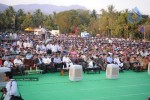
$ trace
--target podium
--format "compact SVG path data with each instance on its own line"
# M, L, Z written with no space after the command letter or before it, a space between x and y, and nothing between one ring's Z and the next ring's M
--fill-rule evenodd
M72 81L78 81L82 80L82 66L80 65L72 65L71 67L70 65L69 72L69 79Z
M111 79L117 79L119 74L119 66L115 64L107 64L106 73L106 78Z
M149 61L148 68L148 73L150 76L150 63Z
M5 86L6 84L5 80L4 79L5 72L11 71L11 69L6 67L0 67L0 86Z

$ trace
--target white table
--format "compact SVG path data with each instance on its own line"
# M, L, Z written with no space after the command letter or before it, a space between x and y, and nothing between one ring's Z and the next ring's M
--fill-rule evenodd
M82 66L80 65L72 65L71 67L70 65L69 72L69 79L72 81L78 81L82 80Z
M111 79L117 79L119 75L119 66L115 64L107 64L106 73L106 78Z

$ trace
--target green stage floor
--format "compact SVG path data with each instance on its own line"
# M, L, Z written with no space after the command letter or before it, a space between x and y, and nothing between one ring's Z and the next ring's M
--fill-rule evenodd
M33 75L23 76L26 77L32 77L39 78L39 81L18 81L19 87L20 90L22 95L25 100L146 100L147 97L150 96L150 75L147 74L147 72L138 72L140 73L129 71L125 71L124 73L120 73L119 75L119 79L115 80L112 80L106 79L104 70L103 72L102 70L100 74L96 73L97 74L91 73L87 74L83 74L83 78L82 81L78 82L71 82L68 77L68 75L62 76L60 76L60 73L51 73L40 75Z

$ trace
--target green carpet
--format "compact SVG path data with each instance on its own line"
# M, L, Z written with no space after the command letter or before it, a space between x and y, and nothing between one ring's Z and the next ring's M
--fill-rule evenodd
M39 78L39 81L18 81L19 87L20 90L22 95L25 100L146 100L147 97L150 96L150 75L147 74L147 72L138 72L140 73L129 71L125 71L124 73L120 73L119 75L119 79L115 80L112 80L106 79L105 72L101 71L101 73L99 74L89 73L91 74L83 74L83 78L82 81L78 82L72 82L69 80L68 75L62 76L60 76L60 73L50 73L42 75L29 75L24 77L35 77Z

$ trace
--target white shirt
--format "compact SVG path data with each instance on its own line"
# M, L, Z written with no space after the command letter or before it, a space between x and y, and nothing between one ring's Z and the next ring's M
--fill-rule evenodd
M25 48L27 47L27 43L25 41L23 44L24 49Z
M5 61L4 63L4 67L13 67L13 63L9 61Z
M46 47L46 49L51 49L52 48L52 44L47 44Z
M61 58L59 57L55 57L54 59L54 63L61 63Z
M50 58L44 58L46 57L42 58L43 63L46 64L50 64L51 60Z
M113 61L114 60L110 57L107 57L107 62L112 63Z
M52 52L57 52L57 45L52 45L52 49L51 47Z
M121 63L118 57L116 58L114 58L114 63L120 64Z
M14 60L14 64L24 65L23 64L23 62L19 59L20 60L16 59Z
M65 56L64 56L62 60L62 61L67 63L71 62L70 58Z
M19 48L22 48L22 42L21 41L17 41L17 46L18 44Z
M41 46L42 51L46 51L46 46L44 45Z
M62 51L62 47L59 45L58 44L57 49L58 51Z
M117 57L118 58L114 58L114 63L118 63L116 64L119 65L121 67L123 67L123 63L121 63L119 58Z
M30 59L34 56L31 54L27 54L26 57L26 59Z
M12 80L8 82L7 81L6 86L7 92L4 97L4 100L10 100L11 96L11 95L18 96L18 90L16 81L12 81Z

